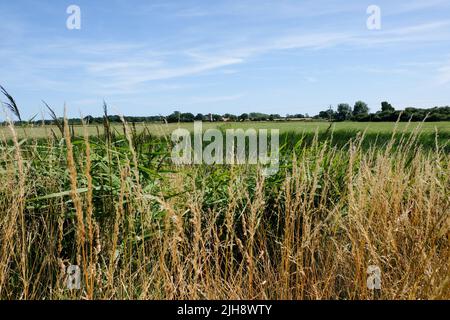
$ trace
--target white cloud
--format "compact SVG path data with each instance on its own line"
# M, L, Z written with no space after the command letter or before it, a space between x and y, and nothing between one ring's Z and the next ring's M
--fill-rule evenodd
M186 103L189 104L200 104L218 102L230 101L234 101L239 99L243 97L243 94L236 94L236 95L216 96L208 96L194 97L190 99L191 100Z
M19 46L8 45L0 52L0 56L9 58L9 69L3 72L4 77L21 85L37 86L66 91L86 89L96 94L105 96L135 93L148 90L149 83L170 80L203 74L207 72L220 72L224 74L231 74L239 72L238 66L254 58L274 51L307 49L320 50L338 46L347 46L351 48L359 48L369 46L391 45L408 42L414 45L419 45L423 42L450 40L450 19L370 33L305 31L300 29L280 31L266 36L251 37L244 32L236 39L217 39L209 44L194 42L187 45L183 43L170 46L163 50L153 44L115 41L106 42L78 41L63 39L53 39L50 44L41 39L41 43L29 45L25 51ZM447 69L441 69L442 78L446 80ZM385 72L385 70L368 70L368 72ZM23 83L24 77L31 81ZM404 72L399 69L390 72ZM311 82L312 77L304 79Z
M318 79L314 77L312 77L308 76L310 77L305 77L305 81L309 82L310 83L317 83L318 81Z
M256 0L247 0L245 1L217 1L209 3L202 1L196 4L188 3L182 3L178 8L172 7L171 10L173 15L178 18L214 17L227 16L243 16L252 18L277 19L299 18L306 17L314 17L328 15L333 15L345 12L355 12L359 9L359 5L337 0L329 0L326 2L319 2L315 0L292 1Z
M404 27L391 30L384 32L385 35L412 35L427 32L436 31L434 30L444 29L450 26L450 20L443 20L439 21L435 21L430 23L425 23L417 25Z
M108 88L111 90L120 90L121 88L137 86L152 81L161 80L165 80L201 74L201 73L217 69L227 66L238 64L243 62L243 60L238 58L225 58L219 57L209 61L197 62L193 63L189 62L184 66L176 67L172 66L166 67L162 65L154 67L148 65L144 68L136 66L130 66L127 68L113 68L112 66L107 70L92 68L88 71L91 76L101 78L114 80L104 85L104 88Z
M411 68L407 68L406 66L401 67L391 66L378 66L374 65L376 66L357 66L348 68L348 70L352 71L363 72L365 73L383 75L383 74L392 75L402 75L411 74L412 71Z
M400 3L398 7L390 11L387 12L390 14L400 14L412 12L417 11L424 10L437 7L447 6L450 4L448 0L408 0L410 1L405 1L401 3Z
M441 67L436 71L438 71L438 75L437 80L438 84L442 85L449 84L450 82L450 62L449 64Z

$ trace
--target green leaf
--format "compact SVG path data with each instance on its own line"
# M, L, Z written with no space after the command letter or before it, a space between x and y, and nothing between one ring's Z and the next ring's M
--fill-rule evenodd
M47 195L26 200L29 202L34 201L46 200L49 199L58 198L66 196L68 196L71 194L71 190L67 191L61 192ZM86 193L88 190L88 188L80 188L75 191L78 193Z

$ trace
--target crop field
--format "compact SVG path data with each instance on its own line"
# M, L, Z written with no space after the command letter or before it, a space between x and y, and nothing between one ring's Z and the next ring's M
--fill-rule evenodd
M209 122L203 123L204 130L212 128L227 129L240 128L245 130L249 128L260 129L279 129L281 133L289 132L300 133L313 133L317 130L320 132L327 131L330 126L330 122L282 121L277 122L219 122L211 123ZM332 129L339 132L346 131L354 132L365 131L370 134L391 134L396 125L399 132L411 132L417 127L417 123L410 123L402 122L397 124L392 122L337 122L332 124ZM136 132L140 133L144 130L156 136L168 135L177 128L182 128L193 129L193 123L171 123L167 124L153 123L139 123L134 125ZM59 130L56 126L38 126L34 125L34 127L18 128L16 133L18 137L44 138ZM437 131L448 135L450 132L450 122L426 122L421 125L421 132L427 134L433 134ZM78 125L73 126L75 134L82 136L86 127L90 136L100 135L104 135L104 128L102 124L91 125L84 126ZM0 126L0 137L11 138L11 133L7 126ZM111 124L112 131L123 134L123 124Z
M159 124L82 126L72 129L66 121L65 127L15 127L11 124L1 128L0 165L0 299L450 299L450 190L449 123L399 123L397 129L392 123L336 123L330 128L330 123L268 123L204 124L204 128L280 128L280 171L270 176L261 175L261 165L175 165L170 158L171 147L170 132L180 126L191 128L192 124ZM80 270L81 282L77 290L67 289L67 267L76 265ZM381 289L372 291L368 284L368 271L375 266L381 274Z

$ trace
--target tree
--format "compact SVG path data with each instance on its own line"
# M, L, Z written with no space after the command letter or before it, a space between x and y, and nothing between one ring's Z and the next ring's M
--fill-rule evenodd
M395 110L393 106L389 103L385 101L381 103L381 111L384 112L394 112Z
M170 123L179 122L181 117L181 112L177 111L174 112L167 117L167 121Z
M366 115L369 113L369 109L367 104L365 102L361 101L357 101L354 106L353 112L353 116L357 116Z
M279 114L271 114L270 113L269 118L270 121L274 121L275 119L279 119L281 118Z
M240 121L247 121L249 119L249 115L246 113L244 113L240 115L239 118Z
M253 112L249 114L249 116L250 120L255 121L264 121L268 120L270 116L266 114L258 112Z
M204 119L204 115L200 113L199 113L195 116L195 120L198 121L203 121Z
M182 113L180 117L182 119L179 121L184 122L193 122L195 117L192 113Z
M91 124L95 122L94 116L93 118L91 115L87 115L89 116L84 117L83 121L88 124Z
M335 117L336 114L330 105L330 108L328 110L319 112L319 118L329 120L327 121L332 121Z
M349 104L343 103L342 103L337 106L337 112L336 116L337 120L342 121L344 121L350 119L352 114L352 110Z
M223 118L228 119L230 121L236 121L238 117L232 114L227 113L223 115Z

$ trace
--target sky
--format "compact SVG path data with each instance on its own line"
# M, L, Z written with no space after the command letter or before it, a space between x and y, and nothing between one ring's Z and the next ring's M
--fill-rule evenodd
M0 2L0 82L16 100L25 120L34 116L43 117L43 99L62 115L65 104L69 116L101 115L103 99L110 105L110 113L133 116L166 115L174 111L198 113L240 114L246 112L276 113L282 115L299 113L313 115L339 103L353 104L357 99L367 102L372 112L379 110L381 102L387 100L397 108L442 106L450 104L450 0L331 0L327 1L317 0L104 0L17 0ZM66 10L71 5L77 5L81 11L81 29L69 30L66 25L69 15ZM369 5L377 5L381 11L381 29L374 30L367 27ZM0 110L0 119L5 118L5 113Z

